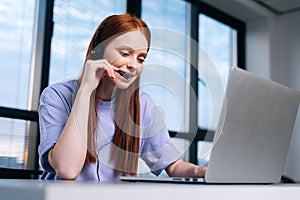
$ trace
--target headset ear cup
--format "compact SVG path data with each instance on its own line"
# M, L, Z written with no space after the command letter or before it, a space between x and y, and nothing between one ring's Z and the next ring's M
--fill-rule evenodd
M99 45L91 51L88 57L88 60L97 60L102 58L103 54L102 48L98 46L101 46Z

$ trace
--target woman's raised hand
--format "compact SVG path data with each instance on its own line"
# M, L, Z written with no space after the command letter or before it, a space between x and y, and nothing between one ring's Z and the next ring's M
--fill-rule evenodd
M106 76L111 78L115 78L115 71L119 70L118 69L118 68L112 65L105 59L101 59L99 60L87 60L85 64L83 77L82 79L81 86L91 92L95 89L96 89L101 79Z

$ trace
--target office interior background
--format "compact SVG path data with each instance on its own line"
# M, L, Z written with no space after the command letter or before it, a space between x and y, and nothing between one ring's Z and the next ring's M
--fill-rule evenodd
M130 12L143 19L153 31L152 48L149 53L141 80L143 90L151 95L157 105L163 109L167 125L174 142L183 155L183 159L200 165L209 161L209 153L212 147L213 134L216 128L223 98L221 94L216 101L212 103L212 98L207 81L201 70L208 66L214 67L217 71L222 84L225 89L231 66L237 66L300 91L300 40L299 36L300 0L185 0L114 0L108 1L86 0L82 1L74 0L22 0L17 3L13 1L0 0L0 67L1 71L0 76L0 170L6 170L6 177L37 178L40 171L37 150L39 142L38 111L39 94L50 84L77 78L81 71L86 50L90 39L98 24L108 15ZM300 139L300 119L298 115L283 174L300 182L300 149L298 143ZM147 170L140 161L140 173L147 173ZM148 80L154 80L151 84Z

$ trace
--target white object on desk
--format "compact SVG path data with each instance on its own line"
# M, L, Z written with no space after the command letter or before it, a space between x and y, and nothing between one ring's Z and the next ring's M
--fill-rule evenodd
M132 183L104 183L99 184L90 182L54 181L24 180L8 180L2 179L0 182L0 195L1 200L61 200L81 200L90 199L94 200L98 199L113 200L115 199L120 200L144 200L167 199L177 200L198 199L215 200L213 199L249 200L257 200L261 199L266 200L299 199L300 195L300 185L296 184L253 185L200 185L178 184L174 184Z

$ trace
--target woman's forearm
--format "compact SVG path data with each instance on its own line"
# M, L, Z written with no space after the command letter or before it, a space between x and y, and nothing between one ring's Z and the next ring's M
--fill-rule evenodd
M49 152L48 156L49 162L56 172L59 177L66 179L75 179L79 174L84 164L86 155L87 147L87 136L88 118L90 101L90 97L91 93L87 90L80 88L76 96L71 112L64 128L57 142L53 148Z

